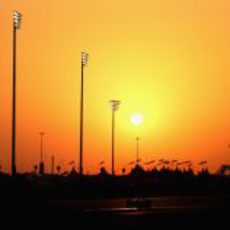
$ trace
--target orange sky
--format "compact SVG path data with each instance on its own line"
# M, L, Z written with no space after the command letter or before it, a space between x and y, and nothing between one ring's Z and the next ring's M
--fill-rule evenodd
M84 160L86 173L98 172L98 163L104 159L106 166L110 170L110 157L111 109L108 101L114 98L122 100L122 105L116 114L117 124L116 157L116 171L121 173L121 168L135 158L135 136L140 135L140 150L143 161L162 158L171 159L192 160L196 163L200 160L208 160L210 169L214 171L223 163L230 163L230 149L228 149L230 128L230 2L226 0L118 0L114 1L102 0L0 0L0 163L5 171L10 169L11 89L12 70L12 10L17 9L23 14L22 26L18 34L17 111L17 157L19 170L29 170L39 161L39 131L45 131L45 161L50 170L50 155L55 154L57 164L61 164L64 169L69 169L68 162L78 159L79 90L80 76L80 51L87 51L90 55L85 77L86 90L85 95L85 151ZM144 116L144 123L136 129L130 122L130 114L138 112Z

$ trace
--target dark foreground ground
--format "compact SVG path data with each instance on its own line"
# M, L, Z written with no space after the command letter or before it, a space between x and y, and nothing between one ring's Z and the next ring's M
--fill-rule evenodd
M230 177L213 175L206 173L195 175L190 171L186 172L175 171L149 172L141 172L131 175L119 176L113 177L103 174L99 175L85 176L71 175L67 176L55 175L19 175L15 178L5 175L0 176L0 230L11 229L77 229L171 229L225 229L229 229L230 223ZM152 200L152 208L139 210L127 208L126 203L128 197L144 197Z
M217 228L215 229L229 228L230 222L230 196L194 196L160 197L151 198L153 204L152 208L143 210L131 209L126 208L126 198L106 199L69 200L30 201L30 202L23 200L11 202L8 201L2 202L1 209L2 213L1 218L1 225L6 224L8 230L12 226L22 229L32 229L36 228L45 229L130 229L199 229Z

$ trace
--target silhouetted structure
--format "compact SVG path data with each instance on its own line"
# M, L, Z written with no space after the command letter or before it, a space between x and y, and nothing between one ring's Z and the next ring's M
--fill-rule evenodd
M59 164L56 168L59 175L60 175L61 171L61 166Z
M45 167L44 162L41 161L39 164L39 173L40 175L44 175L45 173Z
M79 139L79 171L80 175L83 175L83 148L84 128L84 107L84 69L87 64L88 60L88 54L84 52L82 52L81 55L81 85L80 102L80 122Z
M12 82L13 86L12 95L12 144L11 148L12 154L11 170L12 176L15 177L17 172L16 161L16 63L17 57L16 53L17 47L16 48L17 35L17 31L20 27L21 18L22 16L19 12L15 11L13 13L13 77Z
M131 170L130 175L138 176L142 176L146 174L145 170L140 166L141 165L137 163L139 162L137 162L136 166Z
M111 172L114 177L115 174L115 155L114 157L115 149L115 113L118 109L121 102L118 100L110 100L110 102L112 106L112 125L111 142L111 155L112 159L111 166Z
M39 173L40 175L44 175L45 171L45 166L43 160L43 137L45 134L45 132L41 132L39 133L40 137L40 158L39 169Z
M106 171L105 167L101 167L100 170L100 175L103 176L108 176L110 174Z
M139 156L139 142L140 138L138 137L136 137L136 163L138 166L139 163L139 159L140 161Z
M78 175L76 171L74 166L73 166L69 174L67 175L71 177L76 177Z
M51 172L54 176L55 170L55 160L54 155L52 155L51 160Z

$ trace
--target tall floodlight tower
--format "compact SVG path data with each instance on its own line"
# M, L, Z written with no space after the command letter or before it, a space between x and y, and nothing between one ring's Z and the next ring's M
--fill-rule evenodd
M22 14L17 11L14 11L13 14L13 62L12 71L13 75L12 78L12 134L11 153L11 173L13 177L15 177L17 172L16 161L16 56L17 34L17 30L19 30L21 21Z
M80 121L79 138L79 171L80 175L83 175L83 149L84 131L84 70L87 65L88 61L88 54L84 52L82 52L81 55L81 83L80 100Z
M115 113L118 109L121 102L122 101L116 100L110 100L110 102L112 106L112 124L111 141L111 155L112 159L111 166L111 173L114 177L115 173L115 155L114 157L115 149L114 151L115 147Z

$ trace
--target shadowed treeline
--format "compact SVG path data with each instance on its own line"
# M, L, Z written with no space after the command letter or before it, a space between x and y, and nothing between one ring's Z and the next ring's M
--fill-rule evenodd
M171 169L164 167L160 169L154 168L151 170L146 171L137 163L128 175L112 176L102 167L100 173L97 175L87 175L83 176L78 174L73 166L71 173L65 174L50 174L40 175L35 172L31 173L20 174L14 179L7 174L1 173L0 176L0 193L2 193L1 197L13 199L21 198L32 199L47 199L82 198L130 197L164 195L206 195L229 194L230 190L230 177L222 175L213 175L205 168L197 174L194 174L192 168L188 168L187 170Z

